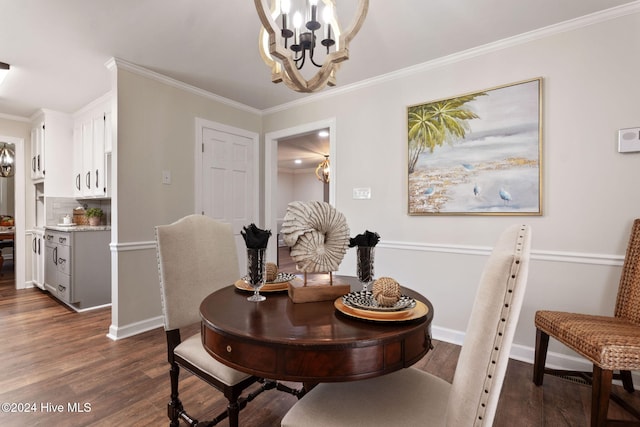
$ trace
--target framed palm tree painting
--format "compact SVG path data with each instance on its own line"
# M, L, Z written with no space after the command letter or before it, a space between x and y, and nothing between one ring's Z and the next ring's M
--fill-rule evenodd
M542 78L537 78L460 96L407 107L408 177L408 211L410 215L542 215L541 198L541 104Z

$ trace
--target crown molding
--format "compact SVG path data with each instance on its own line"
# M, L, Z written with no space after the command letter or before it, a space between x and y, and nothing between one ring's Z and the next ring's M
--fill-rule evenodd
M524 44L558 34L579 29L592 25L640 12L640 0L630 3L545 27L470 49L458 52L419 64L394 71L344 86L332 88L328 91L319 92L303 98L273 107L262 110L262 114L270 114L340 95L353 91L421 73L463 61L489 53Z
M202 97L207 98L228 106L251 113L261 115L261 110L249 106L188 84L137 65L119 58L111 58L105 63L105 67L111 70L114 68L127 70L128 71L173 87L183 90Z
M311 94L306 97L262 110L257 109L185 83L153 71L119 58L111 58L104 64L107 69L120 68L131 72L221 103L251 113L261 115L271 114L347 93L353 91L421 73L463 61L489 53L524 44L561 33L575 30L640 12L640 0L633 2L535 30L432 60L340 87L334 87L330 90ZM4 115L0 114L0 117L11 118Z
M112 96L112 92L111 90L96 99L92 101L75 112L70 114L75 118L84 114L98 106L105 103L110 100Z
M0 114L0 119L4 119L9 120L21 122L30 122L30 119L27 117L18 116L1 113Z

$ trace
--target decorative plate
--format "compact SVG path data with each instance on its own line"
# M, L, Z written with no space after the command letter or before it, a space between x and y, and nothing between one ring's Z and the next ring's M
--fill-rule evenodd
M416 304L416 300L403 294L394 306L380 306L373 297L373 293L370 291L358 291L356 292L352 292L342 297L344 305L359 309L372 311L391 312L407 310L414 308Z
M406 322L413 321L424 318L428 314L429 310L427 306L420 301L416 301L415 307L407 310L399 311L389 311L385 312L381 311L363 310L348 306L343 303L343 297L335 299L334 304L335 308L344 315L360 320L376 322Z
M288 291L289 282L282 282L280 283L267 283L260 289L260 293L279 292ZM245 280L239 279L234 284L236 288L243 291L254 292L254 290Z
M276 283L283 283L288 282L296 278L295 274L289 273L279 272L275 280L269 282L265 282L265 284ZM241 280L247 281L248 280L248 276L246 275L241 278Z

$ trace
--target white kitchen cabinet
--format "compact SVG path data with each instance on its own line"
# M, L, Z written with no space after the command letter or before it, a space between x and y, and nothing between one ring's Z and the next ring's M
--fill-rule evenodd
M112 119L112 115L111 111L107 110L104 115L105 119L105 132L104 149L105 153L112 153L112 142L113 144L112 135L113 131L112 126L113 126Z
M105 152L106 140L111 138L110 114L107 110L111 104L107 102L101 102L76 116L74 127L73 170L74 170L73 183L74 196L85 198L101 198L108 197L107 179Z
M32 180L42 180L44 177L44 151L45 125L44 121L37 121L31 130L31 164L30 173Z
M75 123L73 131L73 174L74 178L73 185L73 193L74 197L78 198L83 196L83 187L82 183L83 169L83 143L82 136L83 138L82 123Z
M41 289L44 289L44 277L45 255L44 232L43 230L34 230L32 234L32 281L35 286Z
M71 177L72 165L72 158L71 151L73 146L72 133L72 121L70 115L50 110L41 110L34 119L31 135L32 139L31 152L31 176L34 182L45 182L47 196L71 197L72 191L68 184Z

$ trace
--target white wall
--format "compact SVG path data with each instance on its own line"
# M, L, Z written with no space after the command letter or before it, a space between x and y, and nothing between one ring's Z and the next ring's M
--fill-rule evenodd
M296 171L294 178L294 200L307 201L323 201L324 197L324 183L318 180L315 174L315 168Z
M228 105L203 92L126 63L117 61L112 68L114 91L114 125L116 130L112 158L115 173L112 183L112 258L113 304L110 336L115 339L124 337L161 325L161 311L154 231L156 225L169 223L194 212L195 201L194 197L195 121L197 117L254 132L260 131L260 117L258 113ZM171 172L171 185L162 185L161 178L163 169Z
M436 337L458 341L464 332L485 256L501 231L513 222L533 225L533 258L527 294L516 336L514 350L522 358L531 358L535 331L532 319L537 308L612 314L619 274L632 219L640 215L637 183L640 176L640 154L619 154L616 150L617 129L640 126L640 86L637 82L640 57L640 12L597 22L578 22L478 49L358 85L322 94L266 113L263 126L265 134L334 116L337 124L336 153L337 159L336 208L346 215L353 236L367 229L379 232L383 239L376 253L376 275L393 277L430 298L434 305ZM407 216L407 159L406 106L491 88L537 77L543 77L543 216ZM339 274L355 275L354 252L348 252ZM352 188L371 187L371 200L352 200ZM551 350L567 352L552 343ZM358 61L356 50L349 61ZM379 168L365 168L361 165L379 165Z
M291 171L279 169L277 176L278 181L277 190L277 217L278 221L282 220L285 216L288 203L295 200L294 195L294 186L295 176L293 172Z
M310 201L317 200L322 201L324 196L324 184L318 180L315 174L315 169L291 170L279 169L278 174L277 199L278 200L277 211L277 219L281 220L286 213L288 203L295 201Z

